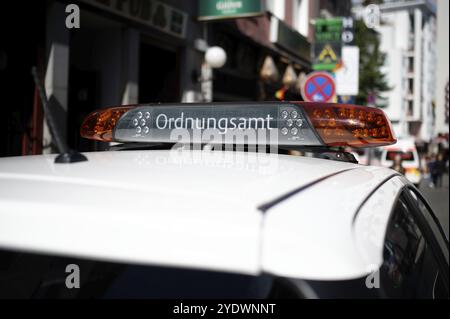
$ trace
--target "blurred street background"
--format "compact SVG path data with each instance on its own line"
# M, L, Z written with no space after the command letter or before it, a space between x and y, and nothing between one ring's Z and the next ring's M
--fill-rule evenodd
M298 100L362 104L383 109L390 119L399 142L396 146L367 151L351 150L362 164L387 166L398 170L421 189L442 220L448 236L449 203L448 192L449 75L449 0L137 0L38 0L29 2L5 1L0 3L0 104L3 113L0 119L0 156L17 156L55 152L55 147L44 117L42 106L30 73L32 66L36 66L43 80L47 94L54 102L51 106L65 139L71 148L81 151L100 151L109 148L107 144L81 139L79 127L86 115L98 108L126 104L170 102L256 101ZM314 83L311 79L312 72L325 72L332 77L332 84Z
M421 182L421 189L422 193L429 202L440 221L446 234L447 238L449 237L449 180L448 175L444 175L442 188L430 188L425 180Z

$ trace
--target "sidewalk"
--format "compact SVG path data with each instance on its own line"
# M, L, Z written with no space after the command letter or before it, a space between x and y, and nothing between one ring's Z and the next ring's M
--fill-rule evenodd
M420 185L420 190L425 197L429 202L432 208L436 215L439 219L448 239L449 233L449 177L446 173L443 178L443 188L431 188L428 186L429 182L428 180L424 180Z

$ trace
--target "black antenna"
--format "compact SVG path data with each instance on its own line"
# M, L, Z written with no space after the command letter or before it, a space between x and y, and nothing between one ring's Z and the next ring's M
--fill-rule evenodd
M51 111L49 103L47 99L46 93L43 86L35 66L33 66L31 72L37 89L42 102L45 117L52 137L60 154L55 158L55 163L72 163L76 162L87 161L87 158L79 152L72 150L70 150L66 143L61 139L61 135Z

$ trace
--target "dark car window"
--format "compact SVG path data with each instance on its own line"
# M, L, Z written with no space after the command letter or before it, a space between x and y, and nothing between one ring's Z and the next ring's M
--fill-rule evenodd
M445 234L439 222L430 208L425 202L421 196L412 189L408 189L414 204L416 206L423 216L431 230L438 243L440 248L445 256L447 263L449 258L448 253L448 239Z
M448 298L448 284L445 280L445 276L442 275L440 266L430 246L430 244L416 220L405 193L402 193L395 206L388 226L384 246L384 261L380 270L380 292L383 297L392 298Z
M117 263L65 257L0 250L0 299L9 298L27 299L32 298L62 298L66 299L79 298L137 298L141 299L182 298L265 298L270 294L272 286L272 278L265 275L257 276L211 271ZM66 281L70 273L66 272L68 265L76 265L79 269L79 288L68 289Z

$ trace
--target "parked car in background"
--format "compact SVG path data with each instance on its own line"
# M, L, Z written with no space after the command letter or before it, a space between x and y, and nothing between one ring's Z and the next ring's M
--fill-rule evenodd
M405 177L413 184L418 187L423 177L423 173L421 169L420 159L413 139L399 139L397 144L384 147L381 158L381 165L385 167L392 167L394 163L396 156L400 155L402 160L402 165L405 170Z

